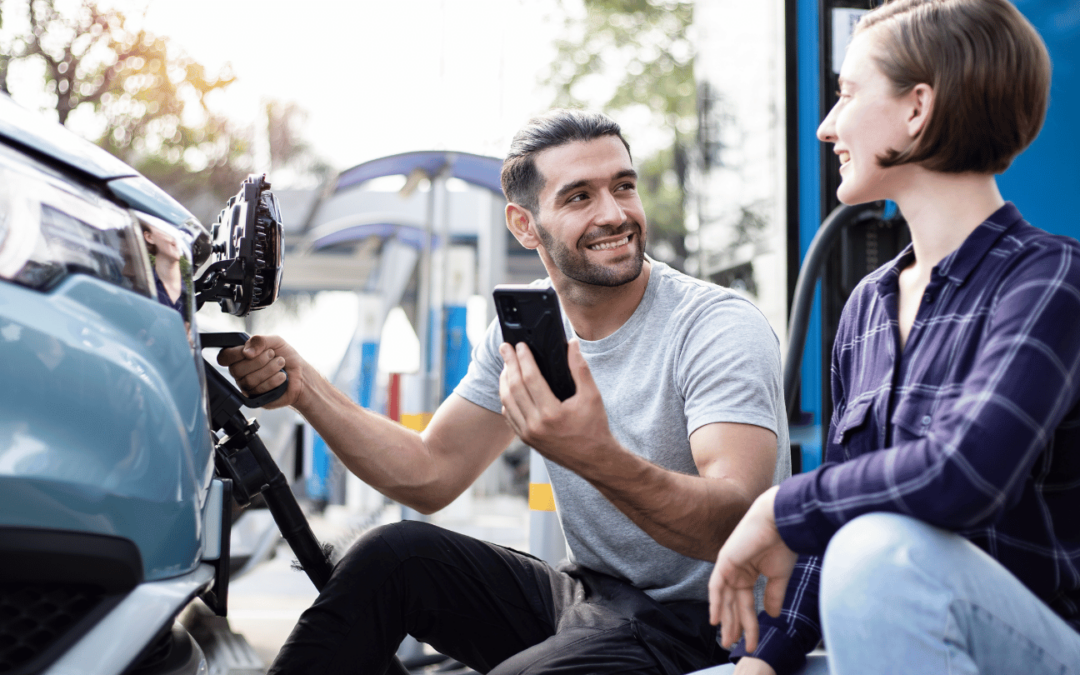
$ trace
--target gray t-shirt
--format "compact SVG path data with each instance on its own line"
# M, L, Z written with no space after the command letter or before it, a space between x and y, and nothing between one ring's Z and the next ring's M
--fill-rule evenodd
M580 340L581 349L601 393L613 436L626 448L663 468L697 476L688 436L706 424L722 422L753 424L773 431L778 439L774 485L790 475L789 440L783 399L779 342L761 312L748 300L724 288L685 275L655 260L643 299L629 320L612 335L596 341ZM655 542L583 478L547 460L557 509L573 563L625 579L660 602L705 600L712 563L683 556ZM467 400L495 412L502 411L498 390L503 362L497 350L503 339L496 320L475 350L467 374L454 391ZM568 338L575 334L564 317ZM550 279L533 283L550 287Z

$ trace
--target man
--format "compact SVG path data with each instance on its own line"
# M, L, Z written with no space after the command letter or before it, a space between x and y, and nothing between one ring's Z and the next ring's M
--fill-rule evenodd
M390 497L428 514L441 508L463 491L517 435L546 457L573 565L557 570L529 556L420 523L399 523L367 533L342 560L316 603L301 618L270 672L382 672L406 633L482 672L678 673L726 660L707 621L705 590L712 557L756 496L790 472L777 340L762 316L747 300L718 287L688 277L645 257L646 224L629 150L617 124L602 115L560 109L533 120L516 135L502 173L508 227L525 247L539 251L574 337L568 355L578 393L561 404L551 392L526 347L504 344L496 322L476 349L468 374L419 435L359 408L321 378L279 338L258 338L219 357L248 392L262 392L281 383L280 367L289 371L289 390L280 402L300 410L352 472Z

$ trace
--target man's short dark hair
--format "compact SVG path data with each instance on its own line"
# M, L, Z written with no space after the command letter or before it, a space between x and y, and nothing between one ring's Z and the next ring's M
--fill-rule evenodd
M878 161L884 168L912 162L931 170L949 173L971 172L1000 173L1036 138L1047 110L1051 71L1048 51L1035 29L1009 0L892 0L864 16L857 25L856 34L873 30L879 40L878 65L891 82L897 95L904 95L922 82L934 89L934 106L929 120L910 148L888 150Z
M570 109L555 109L530 120L513 138L510 150L502 166L501 179L503 191L508 201L520 205L537 217L539 210L539 194L544 185L544 178L534 164L536 154L547 149L578 141L584 142L607 136L617 136L630 154L630 146L623 137L619 125L607 116L601 113Z

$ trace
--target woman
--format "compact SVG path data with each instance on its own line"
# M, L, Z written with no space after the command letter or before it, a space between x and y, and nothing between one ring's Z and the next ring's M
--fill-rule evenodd
M182 253L180 246L172 236L140 223L148 253L154 257L153 270L157 295L159 302L176 310L184 317L185 323L188 322L187 292L181 266Z
M840 99L817 131L841 158L839 200L849 204L885 199L895 200L910 226L912 244L899 257L863 280L845 306L833 352L832 382L834 406L824 466L770 489L755 502L720 552L710 585L711 612L725 645L746 636L734 651L737 673L827 672L823 662L803 663L823 631L831 673L1065 673L1080 667L1080 243L1033 228L999 193L995 179L1036 136L1045 116L1050 76L1049 56L1035 30L1007 0L898 0L870 12L859 23L840 73ZM754 617L752 587L759 573L769 578L765 613Z

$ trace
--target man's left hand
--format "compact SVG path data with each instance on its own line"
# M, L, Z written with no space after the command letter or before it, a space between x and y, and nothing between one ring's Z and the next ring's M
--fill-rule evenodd
M577 340L571 340L568 350L568 362L576 388L575 396L559 402L542 375L528 346L521 342L514 347L505 342L499 348L505 365L500 380L500 396L503 406L503 415L515 432L524 442L547 458L580 474L587 473L585 463L605 456L598 449L609 446L619 447L610 430L601 395L582 354Z

